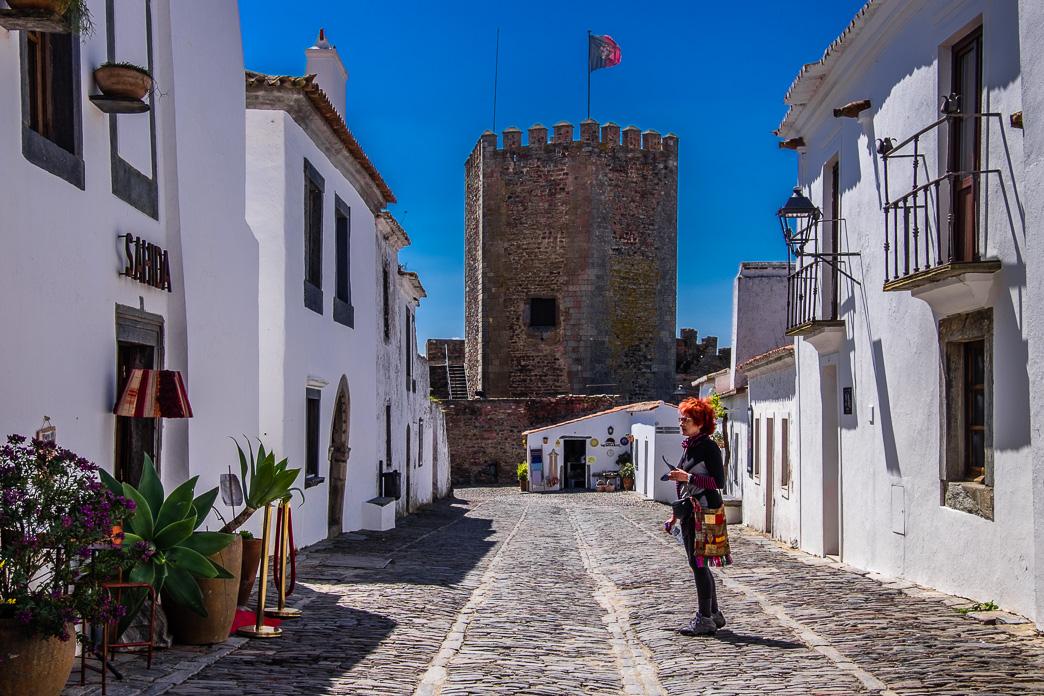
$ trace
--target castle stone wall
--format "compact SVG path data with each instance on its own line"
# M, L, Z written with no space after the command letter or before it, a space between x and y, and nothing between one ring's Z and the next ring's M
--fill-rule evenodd
M518 129L505 130L502 149L494 133L484 133L466 162L465 287L466 363L470 387L490 397L516 398L563 394L621 393L625 400L669 399L674 387L677 266L677 137L607 124L600 128L590 120L580 125L581 140L573 140L572 124L555 124L550 144L546 127L530 127L526 146ZM557 303L557 325L547 329L530 327L529 310L531 298L554 298Z

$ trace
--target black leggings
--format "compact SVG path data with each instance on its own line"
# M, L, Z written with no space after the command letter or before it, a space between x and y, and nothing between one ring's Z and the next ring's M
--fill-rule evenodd
M709 567L699 567L694 569L694 576L697 589L699 614L705 617L709 617L718 610L715 581Z

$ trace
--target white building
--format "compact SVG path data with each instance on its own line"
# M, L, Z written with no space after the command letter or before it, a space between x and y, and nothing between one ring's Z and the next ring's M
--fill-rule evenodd
M258 246L244 219L244 139L241 41L236 3L186 3L157 0L112 3L89 1L96 26L93 36L0 29L0 232L4 244L0 259L0 322L5 328L0 351L0 431L32 435L46 415L57 429L57 441L124 478L137 479L144 452L154 454L167 490L192 475L200 475L198 490L216 485L227 464L237 464L229 435L256 432L258 413L257 300ZM189 420L117 419L112 408L132 367L164 368L181 371L195 416ZM105 61L129 61L151 70L158 88L146 98L147 113L109 115L89 98L98 94L92 71ZM134 253L138 241L169 266L169 274L138 274Z
M659 500L675 499L673 495L668 498L650 482L668 470L658 458L665 455L673 465L679 460L681 437L676 406L660 401L650 401L621 406L563 422L522 432L526 445L525 461L529 464L530 490L543 492L571 488L594 488L599 477L606 472L618 472L620 454L630 453L636 468L635 488ZM641 429L641 443L635 443L639 425L649 426L651 430ZM674 447L669 446L673 437Z
M739 267L733 289L730 367L703 377L693 382L701 398L717 393L728 414L727 434L728 444L725 497L731 509L736 501L745 500L746 483L754 478L754 462L753 431L749 428L751 404L748 394L748 376L741 366L746 362L772 351L790 342L785 333L786 301L785 296L788 268L787 262L742 262ZM744 523L751 523L745 503L742 507Z
M352 529L389 527L388 501L373 501L381 496L380 461L387 445L384 404L392 405L405 431L406 452L396 469L404 472L400 511L431 501L438 482L430 473L425 484L407 462L425 463L438 451L432 437L441 422L428 413L426 370L421 370L423 392L418 397L413 314L424 292L416 275L398 272L389 280L389 260L408 239L384 208L396 199L347 126L344 118L347 73L337 52L321 32L317 45L306 50L308 76L304 78L247 73L247 218L260 244L261 359L261 429L268 445L304 470L305 503L295 514L298 540L305 544ZM409 315L406 329L385 321L402 304ZM390 348L403 334L409 338L402 348ZM444 455L443 464L448 482L448 461ZM416 439L416 454L408 451Z
M875 0L867 4L818 62L805 65L786 95L789 110L778 131L786 147L797 149L799 185L822 214L791 278L788 326L796 337L798 458L794 484L801 508L797 539L802 548L817 554L836 554L852 565L905 578L1043 620L1042 569L1034 550L1041 548L1042 508L1039 495L1042 470L1033 439L1041 423L1039 346L1041 266L1032 222L1039 223L1040 149L1020 123L1024 101L1040 106L1044 85L1038 49L1044 30L1039 3L1010 0L948 2Z
M375 480L380 480L381 474L397 473L400 495L395 504L395 514L402 515L450 492L450 463L445 421L442 411L429 397L430 381L427 360L417 353L416 312L426 294L417 274L406 270L400 265L398 253L411 243L409 237L393 216L385 211L377 220L378 242L375 291L381 295L380 314L375 317L375 325L380 336L377 357L377 427L379 450L376 457Z
M737 367L747 381L746 400L749 406L741 427L750 431L751 467L742 486L743 523L796 546L798 537L799 507L793 484L794 421L795 365L793 344L787 344L747 360Z

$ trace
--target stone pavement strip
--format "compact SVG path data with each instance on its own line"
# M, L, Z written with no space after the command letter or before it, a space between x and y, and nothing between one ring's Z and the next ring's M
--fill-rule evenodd
M509 488L469 488L404 520L390 533L354 533L314 546L299 557L299 585L291 603L304 608L304 618L283 624L284 637L269 641L234 640L209 648L177 648L159 652L150 671L140 656L120 655L116 662L128 679L110 682L109 693L118 696L170 694L443 694L871 694L1044 694L1044 641L1030 625L1002 612L973 619L954 610L968 601L794 551L749 531L731 527L736 565L718 571L719 601L730 623L713 638L684 638L674 631L696 612L693 582L679 544L660 530L668 508L628 493L522 494ZM75 673L65 694L75 696L101 693L95 673L82 688Z

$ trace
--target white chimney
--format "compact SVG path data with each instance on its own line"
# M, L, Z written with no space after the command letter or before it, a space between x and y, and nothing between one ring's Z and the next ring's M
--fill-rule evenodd
M324 29L320 29L316 45L306 49L306 74L315 74L317 83L343 118L346 112L346 84L348 77L348 73L336 49L326 38Z

